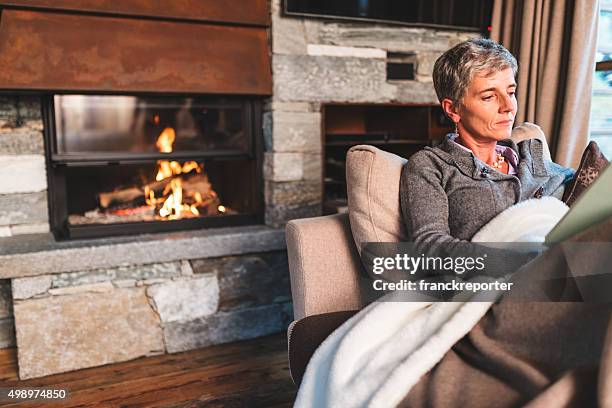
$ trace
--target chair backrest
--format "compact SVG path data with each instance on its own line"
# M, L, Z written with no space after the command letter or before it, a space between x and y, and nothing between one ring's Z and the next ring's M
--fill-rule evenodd
M545 134L539 126L528 122L526 122L521 125L513 129L511 139L517 144L521 141L529 139L536 139L541 140L544 154L544 160L552 161L550 152L547 140Z
M367 242L395 242L406 241L408 237L406 229L402 220L399 199L400 178L403 167L407 160L397 155L379 149L369 145L359 145L351 148L347 154L346 165L346 171L349 215L352 233L359 253L361 253L361 244Z

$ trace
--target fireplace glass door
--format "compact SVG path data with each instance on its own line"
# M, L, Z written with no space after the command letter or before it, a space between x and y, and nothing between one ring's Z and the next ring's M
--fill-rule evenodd
M260 102L248 98L220 97L77 95L55 95L47 99L45 116L47 133L51 219L53 230L58 238L82 238L244 224L261 222L261 150L259 132Z

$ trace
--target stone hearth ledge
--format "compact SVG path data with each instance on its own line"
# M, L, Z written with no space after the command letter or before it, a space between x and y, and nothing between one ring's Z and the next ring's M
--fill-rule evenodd
M129 264L145 264L224 256L286 249L284 228L273 228L261 225L251 226L232 227L120 237L65 241L57 242L51 234L33 234L0 239L0 279L6 279L119 266Z

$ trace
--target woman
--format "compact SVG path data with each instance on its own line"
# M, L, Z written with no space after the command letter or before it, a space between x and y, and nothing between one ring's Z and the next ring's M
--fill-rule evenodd
M542 143L536 139L521 141L518 145L509 140L517 108L515 93L516 60L505 48L489 40L478 39L463 42L445 53L436 61L433 75L436 92L446 114L456 125L456 131L436 147L423 150L413 155L403 169L400 192L401 207L411 238L421 250L437 250L440 243L443 250L456 254L458 247L479 247L468 242L477 231L493 217L512 205L530 198L548 195L562 197L565 182L572 178L573 171L544 159ZM590 302L520 302L503 300L493 305L480 320L410 391L401 406L457 407L468 406L524 406L531 400L534 406L596 406L598 379L598 368L610 315L609 305ZM572 271L557 251L538 267L528 268L525 276L541 273L548 277L541 281L547 296L564 296L558 289L572 293L572 280L560 280ZM500 251L498 270L510 269L527 260L507 251ZM590 373L579 371L575 367L594 367ZM576 379L570 378L575 371Z
M411 238L422 251L429 251L441 244L449 252L455 244L468 241L483 225L505 209L525 199L550 195L561 198L565 183L572 177L573 171L544 159L542 143L536 139L522 141L518 145L509 140L517 109L515 76L517 72L517 62L510 52L500 45L488 39L472 39L459 44L446 52L435 62L433 75L434 85L439 101L447 116L455 123L456 131L448 136L439 146L422 150L412 156L403 170L400 191L400 198L403 216Z

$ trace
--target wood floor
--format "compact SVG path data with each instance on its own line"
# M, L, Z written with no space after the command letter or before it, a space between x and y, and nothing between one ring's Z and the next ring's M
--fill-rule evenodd
M17 375L16 349L0 349L0 387L43 387L68 389L69 398L59 403L30 402L12 406L35 407L39 406L86 407L291 407L297 390L290 378L288 367L286 336L282 333L257 339L200 349L183 353L143 358L127 362L19 382Z

